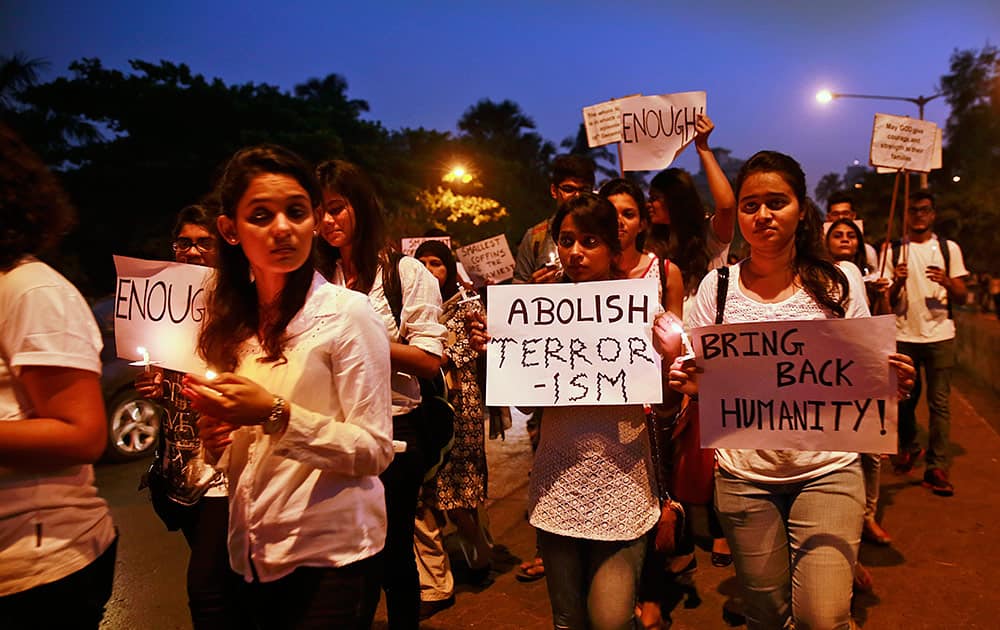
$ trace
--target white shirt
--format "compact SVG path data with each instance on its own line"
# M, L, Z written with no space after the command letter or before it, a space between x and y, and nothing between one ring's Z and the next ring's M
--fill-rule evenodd
M116 535L106 502L97 495L92 466L84 465L44 472L28 472L0 466L0 596L9 595L61 579L87 566L108 548ZM28 366L52 366L85 370L99 375L101 371L100 352L102 340L90 309L80 294L66 279L43 263L29 257L7 272L0 272L0 422L26 419L37 415L19 379L21 368Z
M437 357L443 354L447 328L439 322L442 310L441 292L438 280L418 260L405 255L398 263L402 294L402 308L398 327L384 293L382 266L378 267L372 287L368 294L369 301L382 320L391 342L403 340L409 345L419 348ZM404 372L394 371L391 378L393 416L404 415L419 406L421 399L420 387L417 378ZM336 285L345 286L346 280L339 260L331 281Z
M786 483L813 479L851 464L858 458L857 453L750 449L717 449L717 457L720 468L740 478L763 483ZM747 296L740 286L741 263L731 266L723 324L763 321L831 319L832 314L822 309L804 289L800 289L787 299L777 303L761 303ZM710 272L701 283L688 321L691 328L715 324L718 272ZM848 280L850 296L845 310L847 318L870 317L864 286L856 266L847 262L843 267ZM752 378L752 375L733 375L734 378Z
M939 248L943 242L935 235L930 239L921 243L907 242L901 246L899 262L906 262L908 270L904 292L896 308L896 337L898 341L916 343L930 343L955 338L955 321L948 317L948 296L945 288L927 277L926 269L933 264L944 269L944 259ZM957 278L968 275L961 249L954 241L947 240L950 258L948 271L951 278ZM893 275L891 250L882 276L891 279Z
M229 547L231 567L248 581L252 579L251 561L262 583L277 580L301 566L339 567L369 557L384 548L386 517L383 487L377 476L392 460L388 343L383 325L363 295L328 283L317 274L303 307L287 326L286 362L263 363L256 360L264 355L256 336L242 344L237 372L289 402L290 422L282 435L266 436L258 424L236 430L217 467L228 472L230 504Z

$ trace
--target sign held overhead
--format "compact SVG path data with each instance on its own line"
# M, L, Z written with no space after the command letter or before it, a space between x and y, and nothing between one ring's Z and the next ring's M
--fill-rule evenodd
M935 146L937 139L937 127L933 122L919 120L907 117L884 114L875 114L870 154L870 162L872 166L919 172L928 172L934 168Z

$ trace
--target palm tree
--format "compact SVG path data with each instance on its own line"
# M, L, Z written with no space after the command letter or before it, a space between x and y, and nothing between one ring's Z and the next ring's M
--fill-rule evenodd
M48 67L49 63L43 59L32 59L20 52L7 56L0 56L0 113L6 113L16 108L19 100L19 95L26 89L37 84L40 72Z

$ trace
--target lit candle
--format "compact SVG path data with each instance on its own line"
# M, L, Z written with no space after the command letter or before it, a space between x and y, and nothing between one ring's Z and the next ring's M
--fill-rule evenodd
M149 372L151 363L149 353L147 349L142 346L137 347L137 351L142 357L142 363L145 372Z
M557 257L555 252L550 252L548 266L550 266L554 267L558 265Z
M205 374L206 378L211 381L215 379L218 375L214 370L208 369Z
M469 294L466 290L463 284L459 282L457 283L458 287L461 297L460 303L472 300L478 300L479 296L477 293Z
M684 355L678 358L682 360L690 359L696 357L689 337L686 333L681 325L676 322L672 322L671 325L674 331L680 334Z

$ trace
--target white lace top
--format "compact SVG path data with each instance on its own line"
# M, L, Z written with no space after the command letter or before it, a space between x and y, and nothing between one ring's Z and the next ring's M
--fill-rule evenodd
M659 506L652 485L656 481L651 469L649 442L642 405L611 406L551 407L545 409L540 443L531 474L529 494L530 523L535 527L558 535L595 540L634 540L649 531L658 520Z
M718 449L716 452L720 468L740 478L765 483L786 483L815 478L851 464L858 457L857 453L750 449ZM743 292L739 282L742 263L730 266L727 296L723 319L724 324L764 321L829 319L833 314L822 308L804 289L800 289L784 301L773 303L762 303L752 299ZM691 328L715 324L718 273L713 271L706 275L699 288L687 323ZM845 272L849 285L850 295L845 317L870 317L864 287L859 273ZM742 374L733 378L752 378L752 375Z

